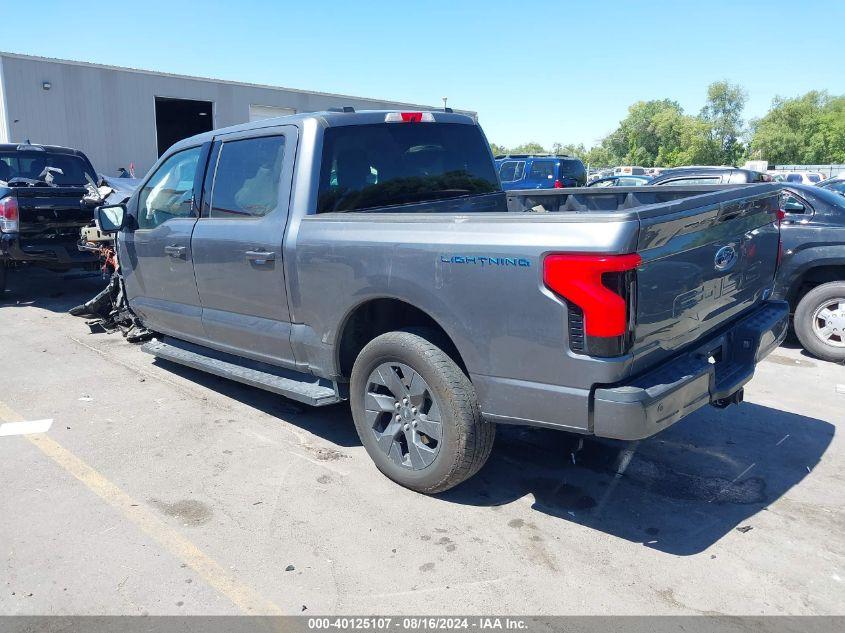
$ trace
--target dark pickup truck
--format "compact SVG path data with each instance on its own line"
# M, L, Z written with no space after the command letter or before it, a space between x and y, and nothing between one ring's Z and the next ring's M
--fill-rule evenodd
M496 423L533 425L610 438L637 439L658 433L701 406L738 403L758 361L778 345L787 331L787 304L770 301L779 245L780 187L769 183L701 193L680 187L638 187L631 190L584 188L502 192L486 139L474 119L449 112L347 112L312 113L255 122L186 139L169 148L125 205L101 206L97 214L101 230L118 233L117 250L129 305L146 327L159 335L145 349L157 356L319 406L350 398L354 422L364 446L382 472L404 486L427 493L444 491L476 473L490 454Z
M64 271L72 268L97 266L97 255L79 251L77 247L80 229L93 220L93 207L83 204L82 199L89 190L85 185L95 185L96 174L88 158L80 151L62 147L25 144L0 144L0 292L5 290L8 272L12 268L35 265L58 271Z

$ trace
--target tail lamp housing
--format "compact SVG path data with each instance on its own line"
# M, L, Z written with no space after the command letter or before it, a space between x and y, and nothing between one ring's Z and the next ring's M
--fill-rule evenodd
M8 196L0 199L0 231L5 232L17 232L19 229L19 209L17 199L13 196Z
M643 260L638 254L610 255L606 254L549 254L544 259L543 273L545 286L566 301L569 309L569 323L570 347L575 351L602 357L620 356L628 352L633 341L634 318L636 311L636 269Z

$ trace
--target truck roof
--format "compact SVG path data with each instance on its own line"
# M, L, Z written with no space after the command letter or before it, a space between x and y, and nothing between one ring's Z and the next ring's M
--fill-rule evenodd
M386 115L390 113L415 112L431 112L436 123L453 123L471 125L477 125L477 121L472 116L440 110L375 110L355 111L349 108L343 111L335 110L301 113L259 120L213 130L184 139L174 144L171 149L194 145L198 142L210 141L213 137L223 134L247 131L282 125L294 125L301 126L306 120L316 120L325 127L377 124L385 122Z
M43 151L51 153L71 154L87 158L83 152L77 149L62 146L37 144L37 143L22 142L20 143L0 143L0 152L29 151Z

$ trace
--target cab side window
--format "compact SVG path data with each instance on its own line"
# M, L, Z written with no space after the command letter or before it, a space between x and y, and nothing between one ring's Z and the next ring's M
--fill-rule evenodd
M218 159L214 177L209 217L214 218L251 218L264 217L278 206L279 187L284 153L284 136L271 136L223 142Z
M147 182L139 195L138 216L137 220L139 229L152 229L173 218L183 218L195 216L193 194L194 179L201 150L199 146L176 153L167 159Z

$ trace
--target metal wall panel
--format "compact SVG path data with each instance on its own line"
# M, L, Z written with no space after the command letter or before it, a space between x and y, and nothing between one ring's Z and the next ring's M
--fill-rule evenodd
M80 149L88 155L98 172L111 175L134 161L137 176L141 177L157 159L154 102L156 96L212 101L214 128L249 122L250 104L290 108L300 113L350 105L358 109L393 109L401 107L429 108L425 106L173 75L4 53L0 54L0 111L8 116L9 142L28 140L34 143L62 145ZM44 89L43 82L50 82L49 90ZM0 140L4 132L0 118Z

